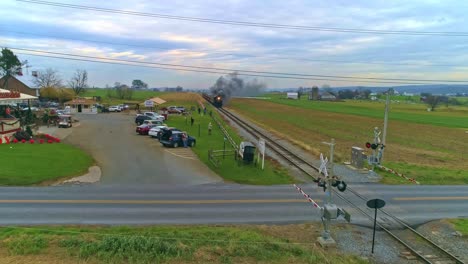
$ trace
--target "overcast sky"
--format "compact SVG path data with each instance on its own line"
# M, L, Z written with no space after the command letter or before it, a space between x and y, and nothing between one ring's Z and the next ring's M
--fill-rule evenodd
M368 77L468 80L468 37L387 35L308 31L237 26L193 22L98 12L41 5L10 0L1 0L0 19L0 47L21 48L130 60L249 70ZM229 20L308 26L386 30L398 30L468 32L467 10L468 2L463 1L397 0L392 1L330 0L247 1L237 0L174 0L170 1L144 0L136 1L50 0L56 2L150 13ZM180 85L187 88L207 88L213 84L219 74L199 73L74 61L39 57L28 55L18 55L21 60L27 59L32 67L28 70L42 70L49 67L58 70L63 79L68 79L77 68L89 70L89 85L102 87L118 82L130 84L133 79L141 79L152 87L176 86ZM261 78L270 88L308 86L328 84L332 86L361 85L377 85L370 83ZM22 80L30 80L32 76L24 76Z

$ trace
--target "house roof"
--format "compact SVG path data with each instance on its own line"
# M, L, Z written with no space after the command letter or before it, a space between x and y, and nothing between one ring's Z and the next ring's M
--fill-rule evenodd
M19 97L14 97L10 98L8 97L4 98L0 98L0 103L4 103L6 102L9 104L14 103L18 103L23 101L24 100L31 100L38 99L38 97L22 93L21 92ZM2 89L0 87L0 93L11 93L11 91L10 90Z
M96 101L90 99L80 98L75 98L75 99L68 101L63 104L68 105L91 105L96 104Z
M149 99L158 105L165 103L166 101L158 97L154 97L154 98Z

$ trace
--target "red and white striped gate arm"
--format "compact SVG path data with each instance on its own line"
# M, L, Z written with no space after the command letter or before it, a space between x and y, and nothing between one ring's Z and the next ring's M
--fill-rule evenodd
M319 206L318 203L315 202L310 196L311 195L306 194L302 189L295 184L293 186L311 203L312 203L313 206L319 209L321 209L323 208Z

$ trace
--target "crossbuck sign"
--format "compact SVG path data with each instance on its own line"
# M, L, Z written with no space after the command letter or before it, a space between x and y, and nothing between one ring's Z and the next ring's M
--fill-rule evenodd
M327 156L324 160L323 155L321 152L320 157L321 164L319 168L319 173L324 173L322 174L326 177L328 177L328 173L327 168L328 159Z

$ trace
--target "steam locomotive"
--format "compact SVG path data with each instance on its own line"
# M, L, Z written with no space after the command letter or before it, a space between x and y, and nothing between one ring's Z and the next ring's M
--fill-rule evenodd
M218 108L222 108L223 104L223 96L221 95L216 95L213 99L213 105Z

